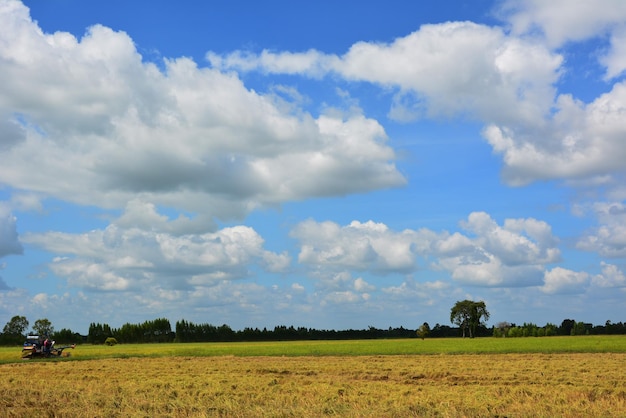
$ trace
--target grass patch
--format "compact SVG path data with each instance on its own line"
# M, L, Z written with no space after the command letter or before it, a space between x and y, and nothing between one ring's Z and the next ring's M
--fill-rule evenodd
M201 343L119 344L115 346L93 345L80 345L74 350L69 350L71 357L53 361L89 360L94 359L143 357L157 358L162 357L196 357L229 356L247 357L262 356L352 356L462 354L561 353L626 353L626 336L569 336L565 337L523 338L493 338L489 337L472 339L453 338L433 339L406 339L322 341L254 342L222 343ZM20 362L21 347L0 347L0 363Z

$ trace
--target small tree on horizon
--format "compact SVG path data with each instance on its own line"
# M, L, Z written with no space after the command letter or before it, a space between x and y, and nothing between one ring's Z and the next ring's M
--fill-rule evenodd
M423 341L430 333L430 327L428 323L426 322L424 322L419 328L416 332L418 337L422 339Z

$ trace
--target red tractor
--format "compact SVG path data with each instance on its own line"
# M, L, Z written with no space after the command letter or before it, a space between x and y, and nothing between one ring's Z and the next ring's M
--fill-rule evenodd
M47 337L41 339L39 336L29 335L27 338L22 350L22 359L58 357L67 357L71 354L69 352L63 353L66 348L74 349L76 345L68 345L59 347L55 347L55 342Z

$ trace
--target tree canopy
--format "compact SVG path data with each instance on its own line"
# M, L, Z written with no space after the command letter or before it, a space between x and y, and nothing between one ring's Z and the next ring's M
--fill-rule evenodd
M29 322L26 317L22 316L15 316L3 327L2 342L4 344L14 344L19 343L23 340L25 332L29 326Z
M15 316L4 326L3 333L5 334L22 337L29 325L29 321L23 316Z
M477 302L469 300L465 300L461 301L457 301L451 310L450 319L451 322L459 326L462 332L464 338L466 335L466 330L469 334L469 338L473 338L476 334L476 328L480 325L485 325L481 320L483 317L485 321L489 319L490 315L487 309L484 301Z
M35 334L42 336L52 336L54 333L54 328L51 322L46 318L36 320L33 326L33 330Z

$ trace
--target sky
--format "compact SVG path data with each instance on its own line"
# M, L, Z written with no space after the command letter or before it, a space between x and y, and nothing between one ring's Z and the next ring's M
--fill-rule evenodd
M488 326L502 322L547 324L569 319L597 324L626 321L626 3L621 0L416 1L231 1L227 2L163 1L0 0L0 317L0 326L16 315L49 319L55 328L85 333L92 321L115 326L160 318L243 328L282 325L322 329L417 328L423 323L450 325L450 308L461 299L484 300L491 315Z

